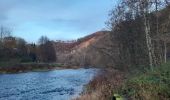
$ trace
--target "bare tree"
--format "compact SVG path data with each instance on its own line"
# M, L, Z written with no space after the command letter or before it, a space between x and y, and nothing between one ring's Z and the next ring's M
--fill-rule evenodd
M2 26L0 28L0 41L3 42L3 38L6 37L10 36L12 32L11 31L9 28Z
M153 66L156 65L156 60L153 47L151 39L150 23L148 16L148 15L150 12L149 6L150 7L151 7L150 2L150 0L141 0L140 7L142 9L143 15L143 19L145 30L146 42L148 51L149 59L149 63L151 67L151 70Z
M164 0L166 4L166 5L170 5L170 0Z
M26 41L24 39L20 38L16 38L17 49L19 50L22 55L27 55L27 48Z
M136 59L135 57L139 55L137 52L137 54L133 53L140 47L136 47L140 44L139 43L143 44L142 42L143 39L145 42L142 48L144 49L143 50L147 52L148 60L149 64L151 67L151 68L159 63L159 60L155 53L157 53L157 55L160 55L160 52L156 52L155 51L155 45L153 44L152 37L153 33L152 35L153 26L151 22L151 13L154 12L154 7L155 5L156 17L156 33L153 35L159 34L159 28L158 11L161 7L159 7L161 0L121 0L119 5L114 9L110 15L112 16L110 20L110 22L114 35L116 35L116 38L120 38L118 40L120 44L120 48L121 54L124 54L125 59L129 59L128 56L132 59L132 61ZM126 55L129 53L130 53L130 55ZM139 36L138 38L135 36ZM145 48L143 48L143 47L147 47Z
M39 57L40 61L45 62L55 62L56 60L56 52L54 47L53 42L52 42L47 38L49 37L43 36L39 39L39 44L40 44L38 48Z
M47 36L41 36L38 42L40 45L47 43L49 40Z

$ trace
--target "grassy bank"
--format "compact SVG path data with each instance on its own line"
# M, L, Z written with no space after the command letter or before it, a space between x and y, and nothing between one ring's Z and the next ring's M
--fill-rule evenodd
M122 89L121 93L125 95L131 99L136 100L170 100L170 62L167 63L157 67L155 67L153 71L149 70L145 73L141 74L137 76L127 80L127 81Z
M109 69L106 70L102 72L98 75L87 85L84 93L78 98L75 100L111 100L114 94L118 94L125 98L129 100L170 100L170 62L167 63L156 67L152 70L152 71L148 69L147 71L141 70L143 71L138 70L138 71L135 69L137 72L137 73L130 74L126 72L121 72L117 70ZM139 71L143 73L138 73Z

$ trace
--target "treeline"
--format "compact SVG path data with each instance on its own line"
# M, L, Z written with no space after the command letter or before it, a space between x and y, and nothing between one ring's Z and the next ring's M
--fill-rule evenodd
M1 26L0 29L0 62L17 63L37 62L55 62L56 60L56 56L55 49L53 45L53 42L51 41L45 36L40 37L39 42L37 44L33 43L31 44L27 43L24 39L12 36L12 32L9 28Z
M122 66L150 66L151 68L167 61L167 45L170 39L170 29L169 31L170 25L170 2L167 0L120 0L117 7L115 7L110 14L110 18L109 25L111 27L112 33L112 37L113 41L117 40L118 41L119 53L119 65Z

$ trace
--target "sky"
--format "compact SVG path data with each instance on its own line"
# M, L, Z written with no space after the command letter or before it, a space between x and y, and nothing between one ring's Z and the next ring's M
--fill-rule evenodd
M53 40L73 40L101 30L105 28L106 28L105 22L108 21L108 15L109 11L113 8L116 2L116 0L0 0L0 25L2 25L8 27L12 30L14 36L21 37L25 39L26 41L31 42L37 42L39 38L43 35L48 37Z

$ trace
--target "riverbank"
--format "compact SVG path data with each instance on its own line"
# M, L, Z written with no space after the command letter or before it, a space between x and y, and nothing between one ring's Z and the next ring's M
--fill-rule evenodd
M9 73L7 74L14 73L19 73L30 72L34 72L49 71L54 70L67 69L71 69L69 68L73 69L80 68L79 66L70 66L62 64L54 63L26 63L12 64L6 63L8 64L4 64L4 66L0 66L0 74L5 74Z
M90 81L89 84L84 87L84 91L81 95L81 96L73 100L112 100L113 93L118 93L118 92L122 86L125 81L126 77L125 79L125 73L121 72L118 70L116 70L111 68L107 68L102 70L93 78L94 79Z
M112 100L113 97L116 93L116 95L120 95L120 97L125 98L129 100L169 100L170 98L170 62L167 63L159 66L154 67L153 71L148 68L149 69L141 70L140 70L136 68L131 71L135 73L122 72L118 70L111 69L107 69L103 71L99 74L86 86L84 91L81 96L75 99L76 100Z

